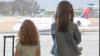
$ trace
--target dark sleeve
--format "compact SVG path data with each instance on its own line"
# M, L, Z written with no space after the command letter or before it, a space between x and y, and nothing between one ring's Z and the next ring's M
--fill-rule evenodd
M55 24L54 22L51 26L51 34L55 34L54 29L55 31Z
M55 34L55 24L54 22L51 26L51 34L54 42Z
M53 23L51 26L51 35L53 31Z
M73 37L77 44L79 44L81 41L81 34L79 30L77 25L75 23L74 32L74 37Z

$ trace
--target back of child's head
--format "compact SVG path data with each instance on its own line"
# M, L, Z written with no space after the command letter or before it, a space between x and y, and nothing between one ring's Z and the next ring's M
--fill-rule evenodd
M25 20L22 25L19 32L19 43L21 43L23 45L38 45L39 43L39 38L37 30L35 24L30 20Z

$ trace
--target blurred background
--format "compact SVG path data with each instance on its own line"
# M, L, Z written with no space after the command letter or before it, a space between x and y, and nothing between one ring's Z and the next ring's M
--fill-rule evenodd
M54 21L54 17L58 3L63 0L0 0L0 56L5 56L3 55L4 51L4 36L11 36L13 35L15 37L14 40L14 50L17 42L18 36L17 34L24 20L28 19L32 20L35 24L39 33L40 37L41 51L41 56L54 56L51 54L51 50L53 43L51 35L51 30L50 32L51 25ZM82 41L80 45L78 45L83 47L82 55L80 56L99 56L99 0L66 0L68 1L73 5L75 17L74 15L74 21L79 27L79 29L82 35ZM13 41L12 41L13 39L7 37L6 42L5 52L6 56L11 56L12 54L12 47L13 49L12 45Z

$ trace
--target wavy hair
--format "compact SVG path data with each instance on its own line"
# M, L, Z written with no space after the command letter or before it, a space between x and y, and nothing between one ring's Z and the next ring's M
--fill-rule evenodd
M30 20L25 20L22 25L19 32L19 43L21 43L23 45L39 45L39 38L37 30L34 23Z

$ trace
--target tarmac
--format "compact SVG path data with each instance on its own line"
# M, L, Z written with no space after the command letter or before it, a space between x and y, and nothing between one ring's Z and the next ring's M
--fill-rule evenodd
M14 25L20 21L21 19L19 17L15 16L4 16L0 17L0 32L14 32L13 29ZM94 27L98 27L99 25L99 18L89 18L89 20L90 20L92 24L90 26ZM99 31L99 27L98 29L90 30L92 29L83 29L79 31L86 31L84 32L89 31Z
M83 32L82 35L82 41L79 46L83 47L82 55L80 56L99 56L99 32ZM50 32L46 31L48 32L40 32L40 36L39 34L40 38L39 37L40 41L41 51L41 56L53 56L51 53L51 49L53 44L52 37L51 38ZM17 41L18 38L16 33L0 33L0 56L3 56L3 51L4 45L3 47L4 43L4 39L3 36L10 36L15 35L16 36L14 40L15 40L15 43L14 48L15 48ZM12 38L7 38L6 41L6 53L5 51L6 55L7 56L12 56Z
M99 29L93 30L89 31L91 30L88 31L87 29L85 30L80 30L82 33L82 41L79 46L83 47L82 55L80 56L99 56ZM3 51L4 45L3 47L4 43L4 36L10 36L14 35L15 37L15 43L14 48L15 48L17 41L18 38L17 33L12 30L12 28L20 19L19 18L14 16L15 17L9 16L4 17L6 16L2 17L0 17L0 56L3 56ZM41 35L39 35L40 37L41 51L41 56L54 56L51 54L51 50L53 43L50 31L43 31L38 33ZM12 53L12 39L11 38L7 38L6 43L6 56L11 56L12 55L11 51ZM94 21L94 18L92 18L90 19L94 27L97 26L99 26L99 19L95 19Z

